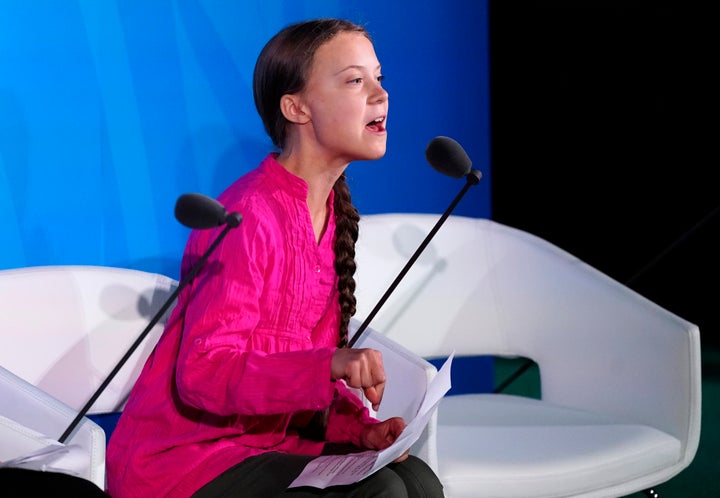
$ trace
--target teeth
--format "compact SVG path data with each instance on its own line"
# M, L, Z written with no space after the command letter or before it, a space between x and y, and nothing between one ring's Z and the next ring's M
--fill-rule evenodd
M385 118L383 117L378 117L373 120L369 122L368 122L366 126L375 125L377 124L378 125L383 123Z

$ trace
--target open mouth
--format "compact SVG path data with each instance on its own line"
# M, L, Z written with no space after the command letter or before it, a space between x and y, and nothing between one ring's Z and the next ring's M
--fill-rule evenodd
M376 133L385 131L385 127L384 125L385 121L385 117L383 116L375 119L366 124L366 129Z

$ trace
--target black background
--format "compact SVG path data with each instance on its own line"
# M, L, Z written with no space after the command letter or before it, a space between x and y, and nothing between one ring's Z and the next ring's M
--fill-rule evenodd
M700 327L703 345L718 345L720 300L720 191L718 179L718 76L717 34L720 24L710 8L681 2L489 1L491 107L492 219L539 235Z

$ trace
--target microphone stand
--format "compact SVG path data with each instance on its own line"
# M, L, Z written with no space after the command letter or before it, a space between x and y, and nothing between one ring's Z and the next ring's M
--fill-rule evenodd
M210 255L216 248L231 229L238 227L242 219L240 213L229 213L225 220L225 226L223 230L216 238L201 257L182 280L178 286L152 318L146 327L99 387L82 408L58 440L60 443L64 443L69 436L122 367L160 319L166 312L182 290L184 289L197 274Z
M450 215L456 206L472 185L478 184L482 176L479 170L472 170L464 176L466 176L466 182L464 186L451 203L438 221L409 260L378 302L357 330L348 343L348 347L352 348L361 335L402 279L424 250L439 229Z

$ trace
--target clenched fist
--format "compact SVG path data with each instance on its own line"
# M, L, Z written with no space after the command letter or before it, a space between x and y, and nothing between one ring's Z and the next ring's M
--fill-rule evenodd
M386 378L382 361L382 356L379 351L371 349L338 348L334 353L331 364L331 375L333 380L343 379L349 387L361 388L372 405L373 410L377 410L382 399Z

